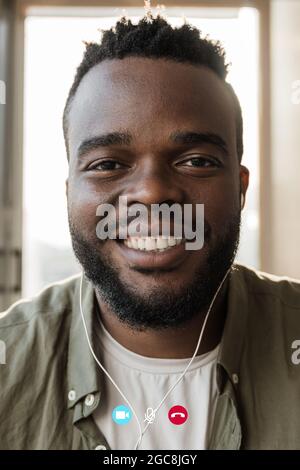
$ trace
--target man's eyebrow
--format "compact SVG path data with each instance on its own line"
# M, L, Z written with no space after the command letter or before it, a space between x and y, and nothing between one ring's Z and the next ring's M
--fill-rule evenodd
M170 136L170 140L175 143L184 145L193 144L201 144L206 143L214 145L218 147L228 156L228 151L226 143L223 138L216 134L212 133L195 132L183 131L175 131Z
M130 133L122 132L112 132L93 137L83 141L79 146L76 156L80 157L90 151L98 149L100 147L107 147L115 145L129 145L132 141L132 136ZM208 143L217 146L228 156L228 151L227 146L223 138L218 135L213 133L209 133L185 131L175 131L170 135L169 139L174 143L183 145Z
M131 143L132 137L129 133L116 132L107 133L102 135L96 136L89 139L85 140L80 144L78 148L77 155L79 157L85 154L90 151L98 149L100 147L107 147L115 145L128 145Z

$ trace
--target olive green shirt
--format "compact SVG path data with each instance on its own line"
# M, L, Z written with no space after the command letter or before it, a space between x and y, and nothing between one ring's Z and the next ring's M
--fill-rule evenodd
M62 282L51 285L34 298L18 302L0 316L0 340L6 349L5 365L0 363L0 449L110 449L105 436L96 426L92 414L98 406L103 406L101 399L104 377L89 350L82 323L79 306L80 276L75 276ZM218 358L217 369L218 399L209 449L300 449L300 365L295 358L295 340L300 340L300 281L274 277L236 264L228 282L227 315ZM92 338L95 295L92 285L84 278L83 285L83 307L89 335Z

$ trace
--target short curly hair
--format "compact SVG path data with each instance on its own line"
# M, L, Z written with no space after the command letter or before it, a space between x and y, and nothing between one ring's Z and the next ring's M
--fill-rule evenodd
M225 61L225 52L220 43L201 37L201 31L185 22L181 27L173 28L161 15L154 16L148 13L136 25L124 16L111 29L103 31L102 43L86 43L86 49L82 61L77 69L74 80L68 95L63 114L63 130L67 153L69 158L68 135L68 115L71 102L84 75L94 66L107 59L122 59L130 56L150 58L164 58L172 61L206 66L216 73L216 75L222 79L232 95L236 114L237 154L240 162L243 154L243 122L242 113L239 101L231 85L226 81L228 66Z

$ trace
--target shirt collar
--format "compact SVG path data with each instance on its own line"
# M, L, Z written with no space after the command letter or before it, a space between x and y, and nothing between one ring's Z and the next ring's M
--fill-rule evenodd
M224 369L234 384L236 386L239 380L240 363L243 349L248 312L248 304L249 306L247 287L246 283L243 277L243 267L235 263L230 274L228 288L228 295L226 319L221 342L218 358L218 365ZM218 374L218 385L221 390L222 384L221 374Z
M79 276L76 282L73 300L72 319L70 333L70 337L68 353L68 386L69 396L75 399L68 399L68 407L70 408L87 395L96 392L101 391L101 376L98 370L98 366L90 351L82 320L80 309L80 286L81 276ZM86 324L88 335L94 350L96 349L93 339L93 318L94 308L96 300L93 285L83 276L82 285L82 309Z

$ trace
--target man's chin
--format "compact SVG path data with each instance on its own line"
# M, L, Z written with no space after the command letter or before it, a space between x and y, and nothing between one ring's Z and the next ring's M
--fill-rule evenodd
M193 273L189 272L189 277L183 278L178 271L166 272L153 270L144 272L131 271L130 275L123 275L122 271L116 269L113 263L103 259L88 265L86 265L86 256L83 262L84 270L87 276L94 285L98 299L108 306L109 310L113 312L120 321L133 329L142 330L148 329L159 330L167 328L179 328L200 312L207 309L219 281L219 277L203 267Z

